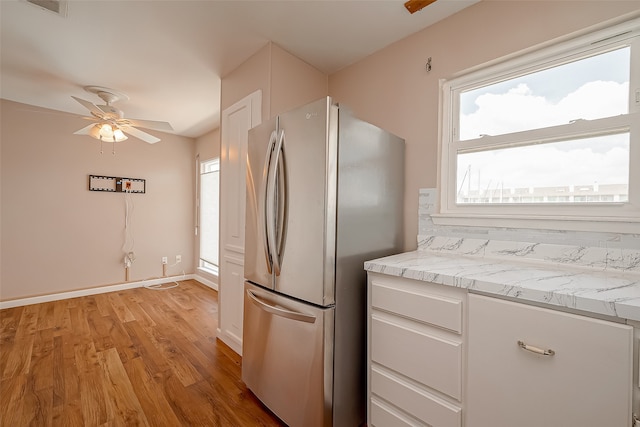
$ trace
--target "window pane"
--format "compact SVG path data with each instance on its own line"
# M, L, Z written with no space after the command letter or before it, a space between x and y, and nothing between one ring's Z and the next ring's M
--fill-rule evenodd
M214 172L201 173L200 192L200 256L201 260L218 266L218 243L219 211L219 171L216 167ZM211 169L203 167L202 171Z
M628 105L630 58L630 48L627 47L501 82L460 93L460 140L474 139L484 135L498 135L565 124L577 119L588 120L613 116L628 113Z
M627 202L629 182L629 133L518 147L457 154L457 204L467 204L502 203L507 204L530 203L564 203Z

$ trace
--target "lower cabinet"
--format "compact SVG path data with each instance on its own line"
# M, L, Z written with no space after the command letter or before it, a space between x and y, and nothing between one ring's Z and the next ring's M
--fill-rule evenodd
M368 349L368 427L422 426L445 427L570 427L629 427L632 416L633 328L627 325L474 294L458 288L369 272Z
M220 339L237 353L242 356L243 329L244 285L244 272L243 259L239 257L227 255L221 258L220 273L219 300L224 300L224 304L219 304L218 338Z
M368 347L369 363L368 377L369 383L369 427L425 426L462 427L463 359L463 326L464 320L463 305L466 295L465 291L406 279L395 279L381 275L369 274L369 343Z
M467 427L517 426L522 427L532 426L631 427L632 358L632 340L633 328L629 326L488 297L470 294L468 298L469 317L466 422Z

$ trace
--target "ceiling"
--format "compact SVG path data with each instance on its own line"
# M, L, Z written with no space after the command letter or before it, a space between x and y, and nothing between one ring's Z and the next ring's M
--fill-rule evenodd
M170 122L178 135L197 137L217 127L219 123L220 79L239 65L270 41L326 73L331 74L480 0L438 0L412 16L403 6L403 0L328 0L278 1L158 0L154 1L114 0L67 0L65 17L22 0L0 0L0 98L85 116L87 112L71 95L102 105L97 95L82 90L87 85L106 86L129 96L129 100L117 102L126 117ZM50 3L60 0L43 0Z

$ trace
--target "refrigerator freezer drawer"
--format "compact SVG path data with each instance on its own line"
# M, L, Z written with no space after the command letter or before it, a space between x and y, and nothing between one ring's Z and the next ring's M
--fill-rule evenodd
M269 408L290 427L331 426L333 367L333 308L320 308L287 298L245 282L244 297L244 324L242 378L249 389Z

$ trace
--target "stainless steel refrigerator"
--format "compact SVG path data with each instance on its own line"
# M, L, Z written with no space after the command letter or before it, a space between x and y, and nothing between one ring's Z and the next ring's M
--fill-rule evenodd
M281 115L249 131L247 166L247 184L242 379L250 390L282 420L291 427L334 426L359 426L365 422L366 394L366 275L363 268L363 261L402 251L402 240L404 140L352 116L348 110L327 97Z

